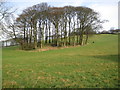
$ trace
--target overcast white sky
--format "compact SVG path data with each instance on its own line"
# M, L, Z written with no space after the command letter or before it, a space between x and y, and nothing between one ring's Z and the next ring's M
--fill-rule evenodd
M100 13L101 17L101 19L105 19L110 21L104 24L103 25L104 29L103 27L103 30L108 30L112 27L114 27L116 30L118 27L118 1L120 1L120 0L60 0L62 1L58 0L5 0L10 3L8 3L8 4L13 7L18 9L16 13L19 14L23 11L22 10L28 7L42 2L46 2L50 5L52 6L56 6L58 7L67 5L78 6L84 6L89 7Z

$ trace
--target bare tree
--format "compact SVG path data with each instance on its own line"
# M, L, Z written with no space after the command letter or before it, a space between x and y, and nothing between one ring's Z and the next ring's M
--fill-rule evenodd
M23 37L21 41L24 41L23 44L25 48L35 49L39 47L42 48L43 46L43 44L47 44L48 42L55 46L63 46L72 45L74 46L79 44L80 45L87 44L90 33L92 33L96 30L100 28L101 28L103 21L102 22L99 18L99 14L93 10L89 8L85 7L75 7L71 6L59 7L51 7L46 4L48 3L41 3L28 8L24 10L22 14L16 20L18 25L17 25L21 30L20 29L21 34L19 34ZM15 31L14 29L13 31ZM16 37L18 37L17 35ZM34 46L31 46L32 45Z
M63 13L63 8L61 8L53 7L52 9L51 7L51 12L50 13L52 17L51 21L53 24L56 30L55 31L55 45L58 46L59 46L59 28L61 17L62 16L64 12Z
M5 0L0 0L0 21L6 17L10 14L13 12L10 12L10 7L7 7L6 4Z
M1 37L5 37L9 38L11 37L7 37L10 35L10 31L9 33L7 29L8 26L6 25L8 25L6 21L7 19L7 17L12 17L10 15L14 13L15 11L14 9L14 11L10 9L13 9L5 4L8 3L4 0L0 0L0 33L2 34Z

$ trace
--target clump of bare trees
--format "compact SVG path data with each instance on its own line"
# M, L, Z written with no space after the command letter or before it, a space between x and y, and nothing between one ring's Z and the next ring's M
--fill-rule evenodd
M15 21L15 17L14 19L13 12L14 14L15 10L13 10L13 8L7 5L7 4L6 0L0 0L0 39L4 37L9 38L9 36L12 37L10 36L15 36L15 34L11 34L14 32L12 32L15 28L15 24L12 24L14 23L10 21L12 20L13 21ZM12 29L12 31L9 31L9 29ZM10 20L10 17L12 19Z
M89 8L85 7L80 7L82 6L76 7L71 6L57 7L51 7L46 3L41 3L28 8L24 10L22 14L16 19L15 24L15 26L19 29L13 29L14 38L20 45L22 50L23 49L31 49L42 48L45 44L59 47L60 46L67 46L74 45L72 46L78 45L82 45L87 44L88 39L90 34L94 32L98 29L102 27L101 24L104 22L99 19L99 14L93 10Z

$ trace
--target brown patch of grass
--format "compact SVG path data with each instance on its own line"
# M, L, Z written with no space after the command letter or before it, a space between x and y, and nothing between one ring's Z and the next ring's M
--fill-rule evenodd
M56 50L60 49L69 48L79 47L81 45L77 45L75 46L69 46L57 47L48 46L41 48L39 48L35 50L30 50L26 52L39 52L51 50ZM16 49L20 51L26 51L24 50Z
M16 81L4 81L3 86L7 87L6 86L8 87L10 86L14 86L18 85Z

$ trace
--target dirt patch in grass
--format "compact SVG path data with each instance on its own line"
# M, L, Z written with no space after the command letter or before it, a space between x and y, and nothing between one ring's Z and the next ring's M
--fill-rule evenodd
M29 52L38 52L51 50L56 50L60 49L69 48L79 47L81 45L76 45L78 46L70 46L58 47L47 46L40 49L41 48L39 48L35 50L29 50Z

